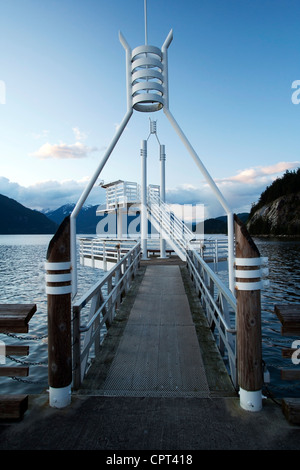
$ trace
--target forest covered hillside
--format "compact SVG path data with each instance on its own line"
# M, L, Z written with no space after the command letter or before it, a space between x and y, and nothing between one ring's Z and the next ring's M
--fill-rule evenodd
M287 171L281 178L277 178L261 195L257 203L252 206L247 224L247 227L251 235L295 236L300 236L300 167L296 170L292 171Z

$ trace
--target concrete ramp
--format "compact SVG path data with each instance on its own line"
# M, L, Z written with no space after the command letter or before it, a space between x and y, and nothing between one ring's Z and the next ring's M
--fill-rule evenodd
M124 332L101 393L108 396L190 397L209 397L209 390L198 341L182 279L179 266L167 266L154 265L147 267Z

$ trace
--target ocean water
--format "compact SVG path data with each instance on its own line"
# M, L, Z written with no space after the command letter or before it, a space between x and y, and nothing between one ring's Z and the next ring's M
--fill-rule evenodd
M15 359L30 366L30 375L25 378L14 379L5 377L0 378L0 385L1 393L40 393L48 387L47 350L47 298L45 290L45 274L44 265L51 235L0 235L0 303L36 303L37 311L30 321L28 334L18 334L11 336L0 334L0 339L7 344L25 344L30 346L30 354L26 357L15 357ZM289 382L280 380L280 368L299 368L300 364L295 366L291 360L282 358L281 349L285 347L291 347L294 340L299 338L290 338L282 337L280 332L281 326L279 321L274 313L275 304L296 303L300 304L300 241L284 240L255 239L261 255L268 258L269 276L270 286L262 291L262 333L263 359L270 373L271 380L267 388L274 397L291 396L300 396L300 382ZM83 293L103 275L103 271L78 265L78 296ZM7 365L16 365L15 361L7 359Z
M17 365L16 360L29 365L29 377L14 379L0 376L0 393L40 393L48 387L48 366L47 361L48 357L47 328L47 300L44 265L46 258L48 246L52 236L48 235L0 235L0 303L33 303L37 305L37 310L30 321L29 326L29 332L25 334L19 333L12 336L0 334L0 339L7 344L29 345L29 356L25 357L16 356L12 359L6 359L6 365ZM78 297L82 294L104 274L102 270L83 267L78 264Z
M291 397L300 397L300 381L283 381L280 376L281 374L281 369L300 369L300 364L293 364L291 359L282 358L282 348L291 348L293 341L300 340L300 337L286 337L281 335L281 324L274 312L274 306L277 304L300 304L300 240L276 239L254 239L261 255L268 258L268 264L269 272L268 279L270 283L269 287L262 290L261 302L262 306L262 335L263 359L267 365L271 377L271 381L268 387L273 394L278 397L288 396ZM300 354L296 356L300 360Z

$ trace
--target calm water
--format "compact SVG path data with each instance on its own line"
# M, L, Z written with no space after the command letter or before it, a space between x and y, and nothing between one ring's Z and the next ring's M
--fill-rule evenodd
M292 342L300 338L294 337L285 337L281 336L281 325L274 312L274 305L279 304L300 303L300 241L284 240L275 240L255 239L255 242L260 251L261 256L268 257L268 262L270 287L262 291L262 325L263 347L263 359L267 365L271 375L271 381L269 388L277 397L288 396L300 396L300 381L282 381L280 377L280 369L285 368L289 369L300 368L300 364L295 366L290 359L282 358L281 349L292 347Z
M47 388L47 308L45 288L45 279L44 263L46 259L46 253L51 236L47 235L15 235L5 236L0 234L0 303L37 303L37 311L30 322L29 335L30 340L26 342L26 334L16 334L17 338L13 338L0 334L0 339L6 343L28 344L30 348L30 355L25 358L15 358L30 363L30 376L19 381L8 378L0 378L1 393L39 393ZM300 384L296 382L283 382L280 378L280 368L287 368L300 367L292 364L291 360L281 358L281 347L291 347L292 341L299 338L285 338L280 335L280 324L274 312L274 304L279 303L300 303L300 241L286 241L254 239L262 255L269 258L269 272L270 287L262 292L262 322L263 344L263 358L271 374L271 383L267 386L275 397L288 396L300 396ZM102 271L78 266L78 287L80 295L102 275ZM8 360L8 364L17 365Z
M29 332L25 334L16 334L14 338L0 333L0 339L7 344L30 345L30 355L26 357L15 357L15 359L30 363L30 373L29 377L16 379L6 378L0 378L1 393L13 392L18 393L39 393L48 387L47 350L47 295L45 291L45 273L44 264L49 243L52 237L51 235L0 235L0 303L33 303L37 304L37 310L29 324ZM96 270L78 265L78 292L79 296L98 280L103 273L103 270ZM6 360L6 365L17 365L15 361ZM30 341L25 340L29 337Z

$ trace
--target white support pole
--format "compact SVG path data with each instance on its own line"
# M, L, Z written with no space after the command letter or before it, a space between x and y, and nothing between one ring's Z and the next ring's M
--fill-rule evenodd
M148 231L147 227L148 223L147 216L147 141L142 139L141 146L141 158L142 170L141 193L141 225L140 223L141 231L141 241L142 255L142 259L147 259L147 239Z
M125 38L121 32L119 32L119 38L120 42L125 50L126 56L126 78L127 98L127 111L132 110L132 103L131 84L131 78L132 80L131 73L131 55L132 51L128 43Z
M163 70L164 84L163 82L164 92L164 108L168 109L169 107L169 101L168 80L168 49L173 39L173 30L170 30L170 31L163 45L161 50L162 52L164 68Z
M160 193L160 197L163 202L165 202L165 163L166 159L165 150L165 145L160 145L160 164L161 170ZM160 237L160 257L165 259L166 255L166 243L161 232Z
M220 203L226 212L228 219L228 259L229 281L229 287L232 292L234 292L234 259L233 255L234 251L233 223L233 217L232 212L221 192L208 172L195 151L191 145L168 108L164 105L164 112L178 135L189 152L217 198Z
M230 212L227 212L227 221L228 229L227 227L228 233L228 267L229 283L229 287L233 294L234 293L235 285L234 264L234 220L232 211L228 211Z
M82 194L77 203L70 217L71 245L71 255L72 277L72 297L74 298L77 292L77 268L76 245L76 219L82 207L100 174L111 154L114 148L123 132L131 117L133 112L131 107L127 112L118 128L116 133L113 139L99 165Z
M145 45L149 44L148 43L148 39L147 26L147 0L144 0L144 16L145 32Z
M117 208L117 237L118 239L122 239L123 231L123 226L122 222L123 212L121 207L119 205Z

